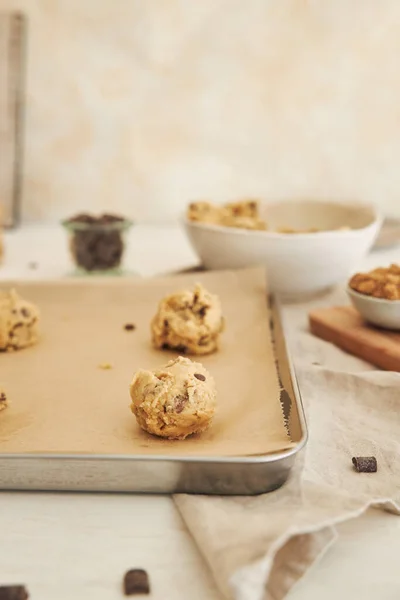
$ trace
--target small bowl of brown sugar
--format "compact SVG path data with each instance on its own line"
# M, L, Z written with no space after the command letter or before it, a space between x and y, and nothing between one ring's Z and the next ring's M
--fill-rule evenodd
M61 222L68 233L70 252L78 272L88 274L119 274L122 270L122 265L126 244L126 234L133 224L131 220L121 216L112 214L104 214L97 216L85 213L81 213Z
M377 326L387 329L400 330L400 265L396 264L392 264L387 267L380 267L364 273L357 273L350 278L347 291L353 306L358 310L365 320Z

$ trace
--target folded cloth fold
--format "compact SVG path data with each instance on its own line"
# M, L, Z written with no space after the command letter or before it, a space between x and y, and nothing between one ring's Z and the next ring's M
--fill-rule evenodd
M370 506L400 515L400 374L371 371L355 374L329 370L316 366L300 366L297 372L305 407L309 430L309 442L299 457L289 482L277 491L256 497L216 497L177 495L175 500L181 514L213 573L219 587L225 597L237 600L280 600L334 541L336 536L335 524L360 515ZM357 473L352 464L352 456L373 456L377 457L378 469L376 473Z

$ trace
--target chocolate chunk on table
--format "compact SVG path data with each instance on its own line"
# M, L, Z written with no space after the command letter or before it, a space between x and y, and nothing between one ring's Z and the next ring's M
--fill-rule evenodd
M354 466L356 471L361 473L372 473L377 472L377 462L376 457L373 456L369 457L353 457L352 462Z
M132 569L127 571L124 577L123 585L124 587L124 594L128 596L131 595L146 594L150 594L150 587L148 575L146 571L142 569Z
M29 597L28 591L24 585L15 585L1 586L0 584L0 600L27 600Z
M128 323L124 325L124 329L127 331L132 331L136 329L136 326L132 323Z

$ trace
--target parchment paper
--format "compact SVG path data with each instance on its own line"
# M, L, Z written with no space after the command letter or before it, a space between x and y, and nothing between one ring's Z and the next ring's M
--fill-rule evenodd
M63 453L224 456L261 454L283 450L291 445L285 427L279 399L279 385L275 366L269 327L269 314L266 301L266 283L263 269L247 269L233 272L202 273L151 280L66 280L55 283L26 283L15 286L20 294L38 305L42 314L42 338L36 346L15 353L0 353L0 381L6 390L11 403L0 415L0 453ZM183 441L168 441L153 437L140 430L130 410L129 384L137 368L152 368L163 365L177 354L152 349L150 342L150 321L163 295L192 285L199 280L211 291L220 296L227 325L219 352L199 359L216 379L218 394L218 413L210 431ZM135 323L136 331L124 331L125 323ZM110 363L113 369L103 370L98 367L102 363Z

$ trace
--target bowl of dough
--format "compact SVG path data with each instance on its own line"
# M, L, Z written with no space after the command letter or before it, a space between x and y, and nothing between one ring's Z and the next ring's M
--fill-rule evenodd
M392 264L387 267L379 267L367 272L354 274L350 279L347 290L348 295L354 307L362 316L366 321L384 329L400 330L400 264Z
M267 268L270 290L285 296L303 296L322 292L347 279L371 248L380 230L382 220L376 209L371 205L362 203L313 200L291 200L268 203L261 203L256 200L246 200L218 206L209 202L192 202L189 206L183 223L190 241L204 268L211 270L238 268L262 264Z

